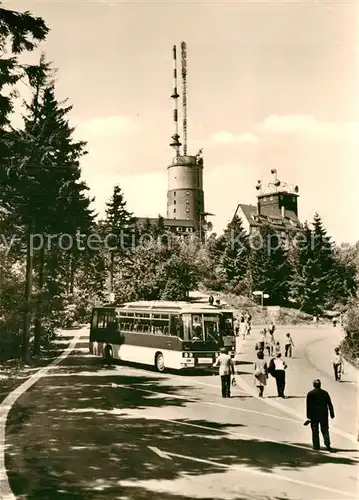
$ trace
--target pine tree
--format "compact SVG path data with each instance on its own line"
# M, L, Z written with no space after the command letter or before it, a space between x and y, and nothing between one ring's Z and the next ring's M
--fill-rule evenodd
M333 244L324 229L323 224L319 215L315 214L312 230L306 224L304 227L304 233L303 244L297 245L293 277L291 284L293 298L302 310L316 315L320 314L323 308L329 306L332 297L338 287L337 283L339 278L335 265Z
M290 284L291 290L291 299L298 305L300 309L306 312L318 315L321 311L320 286L320 278L317 277L318 274L316 269L317 263L313 252L312 243L313 238L311 229L309 228L308 224L304 224L303 231L300 238L294 240L292 267L293 271Z
M223 249L220 259L221 264L226 274L226 278L231 285L236 286L247 278L248 270L248 265L250 250L248 237L243 228L241 220L236 215L225 230L221 243L224 242Z
M159 214L157 219L154 225L153 226L153 234L154 238L161 238L166 232L166 230L164 224L164 217Z
M107 240L109 245L110 255L110 263L109 267L110 279L110 288L112 293L114 286L114 277L116 257L124 254L125 250L131 246L131 238L133 230L135 224L135 220L132 213L127 210L127 204L121 189L118 185L115 185L113 191L110 201L106 203L106 214L104 222L104 230L108 237Z
M68 240L80 230L89 230L93 216L89 207L90 202L85 193L88 188L80 179L79 158L85 154L85 142L73 140L74 128L70 127L66 116L73 107L65 107L56 100L54 82L50 79L52 75L49 65L42 56L40 63L41 71L32 73L33 98L30 104L25 103L24 129L17 131L17 149L11 172L17 187L16 191L15 212L19 220L27 229L27 258L26 303L30 302L32 268L35 262L38 270L38 303L35 330L35 352L39 353L40 348L41 318L41 298L46 280L46 264L45 245L41 244L38 259L34 261L29 240L34 233L41 235L44 241L55 234L66 234ZM56 265L52 272L58 273L58 262L64 257L69 268L68 278L71 287L74 280L76 248L73 244L64 252L60 245L55 245L51 239L50 249ZM31 311L27 308L24 323L24 356L26 356L29 333Z
M8 93L8 88L14 86L19 80L25 76L26 70L31 70L32 66L20 64L18 56L26 51L30 52L34 50L39 42L45 40L49 30L42 18L33 17L31 13L27 11L22 13L0 7L0 23L1 27L0 42L0 49L1 53L0 62L0 125L3 135L5 126L9 125L10 121L9 115L13 109L13 98L15 94L12 92ZM9 45L12 54L8 57L4 57L4 54L8 54ZM0 158L3 156L0 151ZM2 139L0 142L3 145Z
M267 302L269 304L286 306L289 299L289 284L291 269L288 253L283 242L272 227L266 225L261 227L258 236L252 239L252 250L250 258L250 272L253 289L260 291L269 295Z

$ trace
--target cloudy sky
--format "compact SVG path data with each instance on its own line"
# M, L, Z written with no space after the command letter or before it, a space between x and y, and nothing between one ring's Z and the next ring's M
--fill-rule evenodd
M83 175L96 199L96 209L101 213L115 183L122 187L129 207L137 216L155 216L166 211L167 167L174 154L168 144L173 133L171 92L172 88L172 45L185 40L188 45L188 83L189 153L195 154L203 146L205 164L204 177L206 210L216 214L212 221L216 230L221 230L232 216L238 203L254 203L256 180L270 181L270 168L277 168L280 180L300 186L299 219L311 221L315 210L320 213L330 234L338 241L356 241L359 237L359 219L357 213L359 178L359 139L355 26L357 19L356 2L292 1L154 1L86 0L80 1L32 0L20 1L3 1L8 8L31 11L45 20L51 30L47 40L41 47L58 70L58 99L68 97L73 105L72 121L77 124L77 135L88 142L89 155L83 160Z

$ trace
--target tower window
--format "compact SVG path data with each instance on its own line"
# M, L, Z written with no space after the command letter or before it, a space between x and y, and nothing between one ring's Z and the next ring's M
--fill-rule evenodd
M176 200L174 200L173 203L176 204Z
M173 195L176 196L176 192L174 192Z
M175 209L174 207L173 212L176 213L176 208Z

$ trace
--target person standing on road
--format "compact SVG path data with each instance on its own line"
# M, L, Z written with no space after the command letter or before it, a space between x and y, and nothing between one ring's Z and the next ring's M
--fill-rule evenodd
M274 354L275 342L274 333L270 333L269 340L270 352L270 356L273 356Z
M238 317L237 317L234 322L234 328L235 336L238 336L239 334L239 321Z
M287 369L287 364L283 361L281 357L281 352L275 358L270 361L269 371L276 380L277 391L278 397L285 398L284 389L285 391L286 378L286 374L285 370Z
M264 387L266 386L268 375L268 369L266 361L264 359L264 355L263 351L257 351L257 359L254 364L254 370L253 374L254 374L255 383L259 391L259 397L263 397Z
M274 335L275 330L276 328L273 320L271 323L271 324L268 329L269 333Z
M292 357L292 348L294 347L294 343L290 333L288 333L286 334L285 345L285 357Z
M335 379L335 381L340 381L341 379L341 375L343 371L343 361L341 353L340 355L340 350L338 347L334 349L335 353L333 359L333 367Z
M274 349L274 355L277 356L279 355L277 354L281 354L281 346L279 341L278 340L275 344Z
M231 381L231 375L235 375L234 364L231 357L228 354L226 348L220 348L220 354L217 358L213 366L214 367L219 367L219 374L221 378L221 387L222 397L230 397Z
M335 328L337 324L338 319L335 315L332 320L333 326Z
M244 317L242 317L240 321L240 334L242 335L243 341L246 337L247 331L247 323Z
M260 350L264 351L266 342L267 333L265 327L260 333L259 350Z
M319 427L323 436L324 443L328 451L332 451L331 447L329 431L329 423L328 412L330 415L331 419L335 419L334 410L329 393L321 388L321 381L317 379L313 381L313 389L307 394L306 401L306 412L307 418L310 422L312 431L312 442L314 450L320 450Z

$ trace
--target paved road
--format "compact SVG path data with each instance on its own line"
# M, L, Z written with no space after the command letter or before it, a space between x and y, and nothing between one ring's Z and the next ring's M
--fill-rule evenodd
M257 328L243 344L237 380L241 383L235 388L231 399L221 399L218 376L200 375L158 374L151 370L130 366L103 367L98 359L85 355L86 343L79 344L76 352L21 396L10 412L7 429L6 465L11 486L17 498L38 500L63 499L182 500L187 499L218 500L270 499L281 500L307 499L314 500L356 498L359 456L355 439L357 428L357 396L356 373L348 368L343 383L334 383L330 363L332 350L339 341L339 331L331 328L290 327L296 347L288 369L287 400L275 398L274 379L270 379L263 401L253 396L252 361L255 355L254 342L258 335ZM305 394L311 387L312 380L319 376L331 394L337 415L332 432L332 440L336 453L312 452L310 445L310 430L302 425L305 418ZM288 329L279 327L277 336L281 341Z

